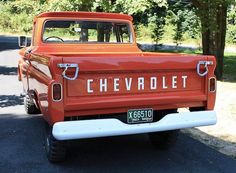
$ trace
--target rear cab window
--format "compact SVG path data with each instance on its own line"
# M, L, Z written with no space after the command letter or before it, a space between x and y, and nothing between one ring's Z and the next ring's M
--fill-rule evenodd
M132 35L129 24L124 22L108 22L92 21L70 20L71 21L65 20L51 20L45 22L43 32L42 39L44 43L62 43L60 44L67 43L122 43L131 43L133 42Z

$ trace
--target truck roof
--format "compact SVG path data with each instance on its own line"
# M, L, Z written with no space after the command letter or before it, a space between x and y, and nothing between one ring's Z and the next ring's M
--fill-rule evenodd
M79 18L98 18L115 19L120 19L132 21L134 19L130 16L125 14L114 13L96 12L68 12L64 11L62 12L48 12L42 13L35 17L36 20L36 18L47 17L53 17L72 18L78 17Z

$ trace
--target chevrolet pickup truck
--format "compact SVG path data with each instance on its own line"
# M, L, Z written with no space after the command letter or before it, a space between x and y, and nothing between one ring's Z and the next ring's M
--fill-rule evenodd
M27 46L27 39L23 36L19 38L19 43L22 48L19 53L20 57L18 71L19 80L22 81L25 94L24 104L26 112L30 114L41 113L46 123L45 147L49 161L55 162L64 160L66 155L66 141L90 138L147 133L150 137L150 141L156 148L167 148L173 145L179 129L200 126L212 125L216 123L216 114L214 108L216 93L216 79L214 73L216 62L214 56L193 55L183 54L143 52L138 48L132 23L132 17L124 14L87 12L47 12L36 16L33 22L33 32L31 44ZM178 108L186 108L190 111L178 112Z

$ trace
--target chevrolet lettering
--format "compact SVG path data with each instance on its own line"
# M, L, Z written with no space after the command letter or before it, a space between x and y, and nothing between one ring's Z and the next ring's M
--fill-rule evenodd
M147 133L152 144L159 148L168 148L174 144L179 129L202 126L212 125L216 123L216 114L214 109L216 94L216 79L214 73L216 66L215 56L152 52L142 52L137 45L131 16L123 14L95 12L46 12L34 17L31 44L27 46L26 37L21 36L18 43L22 48L19 52L20 56L18 66L18 78L22 82L25 95L24 101L25 109L28 114L41 114L46 123L45 142L46 154L50 162L57 162L65 160L66 156L67 141L101 137ZM186 111L178 111L185 107Z
M125 86L123 87L125 91L131 91L132 88L135 88L140 91L145 90L151 90L166 89L170 88L174 89L178 89L178 87L183 89L186 88L187 82L187 76L180 76L181 80L179 80L179 85L177 82L178 76L171 76L169 81L165 76L163 76L159 79L158 77L151 77L147 79L143 77L138 77L134 79L130 77L130 78L124 77L126 78L110 78L108 79L106 78L94 80L95 79L88 79L87 82L87 93L92 93L96 92L95 89L97 84L100 86L97 88L98 92L107 92L108 90L112 90L115 92L122 92L119 87ZM132 85L132 82L136 84ZM108 86L112 86L109 89ZM110 85L108 84L111 83Z

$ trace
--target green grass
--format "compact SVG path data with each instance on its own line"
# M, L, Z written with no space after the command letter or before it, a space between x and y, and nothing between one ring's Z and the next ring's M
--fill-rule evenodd
M234 82L236 82L236 53L227 53L225 54L224 63L224 72L223 76L225 81Z

